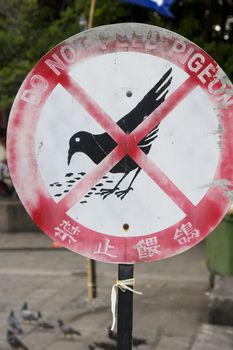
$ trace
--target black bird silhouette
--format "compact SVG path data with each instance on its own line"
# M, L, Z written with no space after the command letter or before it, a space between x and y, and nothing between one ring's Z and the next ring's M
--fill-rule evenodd
M77 335L81 336L81 333L70 326L63 324L65 323L61 320L58 320L59 327L64 336L73 335Z
M12 329L12 330L17 332L18 334L22 334L23 332L22 328L17 318L16 318L13 310L12 309L8 317L8 324Z
M170 68L136 106L136 107L118 121L117 124L126 134L129 134L163 102L168 92L168 87L170 86L172 78L171 75L172 68ZM69 139L68 164L69 165L74 154L78 152L84 152L95 164L99 164L117 145L108 133L94 134L85 131L81 131L76 133ZM107 189L101 188L100 193L104 199L112 193L115 193L117 197L123 199L128 192L133 189L131 186L141 169L131 158L127 155L116 164L110 171L112 173L123 173L123 176L113 189ZM139 148L146 154L148 154L151 148L152 143L157 136L158 130L158 125L156 125L154 129L145 136L138 144ZM123 190L119 190L119 185L130 172L136 169L136 172L127 189Z
M19 349L28 350L28 348L14 335L13 331L12 331L8 329L7 332L7 341L9 345L10 345L12 349Z

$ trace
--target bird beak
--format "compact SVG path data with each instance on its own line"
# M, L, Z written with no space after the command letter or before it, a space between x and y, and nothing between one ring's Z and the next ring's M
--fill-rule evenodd
M68 166L70 163L71 159L73 155L73 151L72 153L71 149L69 149L68 154Z

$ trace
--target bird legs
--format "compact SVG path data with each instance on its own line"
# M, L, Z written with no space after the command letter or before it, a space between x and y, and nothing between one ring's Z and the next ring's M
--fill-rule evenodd
M119 190L119 187L118 186L128 174L127 171L123 176L118 182L115 186L115 187L111 189L103 188L101 189L99 194L104 198L102 199L104 199L111 194L117 192L115 191Z
M134 190L133 189L131 186L135 179L139 173L141 169L142 168L138 168L134 176L129 185L127 189L123 190L116 191L116 196L122 200L130 190Z
M119 185L129 173L130 172L126 172L123 176L118 182L115 186L114 188L110 189L101 189L100 193L99 193L103 198L104 199L111 194L113 193L117 194L115 195L122 200L130 190L134 190L133 189L131 186L134 181L136 177L139 173L141 169L142 168L138 168L136 172L127 189L123 190L119 190Z

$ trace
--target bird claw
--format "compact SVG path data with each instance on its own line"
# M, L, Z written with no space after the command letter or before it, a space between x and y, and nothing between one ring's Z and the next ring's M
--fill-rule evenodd
M108 189L104 189L104 188L100 190L101 191L97 194L100 194L102 197L104 199L110 195L111 194L115 192L115 191L119 189L117 186L116 188Z
M110 194L115 193L117 197L121 199L122 200L130 190L134 190L133 189L132 187L129 187L125 190L119 190L119 188L118 187L110 189L102 188L99 193L97 193L95 194L101 195L103 199L107 198Z
M116 191L116 196L122 200L130 190L134 190L133 189L132 187L128 187L126 190Z

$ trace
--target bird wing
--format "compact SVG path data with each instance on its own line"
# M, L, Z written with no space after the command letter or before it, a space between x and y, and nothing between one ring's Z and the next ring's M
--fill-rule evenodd
M167 69L167 71L148 93L144 96L142 100L137 104L135 108L117 122L121 129L127 133L130 133L147 117L164 101L166 96L168 92L168 87L170 86L172 79L171 73L173 68Z
M159 129L158 127L159 125L160 124L156 125L154 129L152 129L152 131L145 136L138 144L139 147L143 149L145 147L147 147L151 145L151 144L154 140L154 139L158 137L157 132L158 134Z

